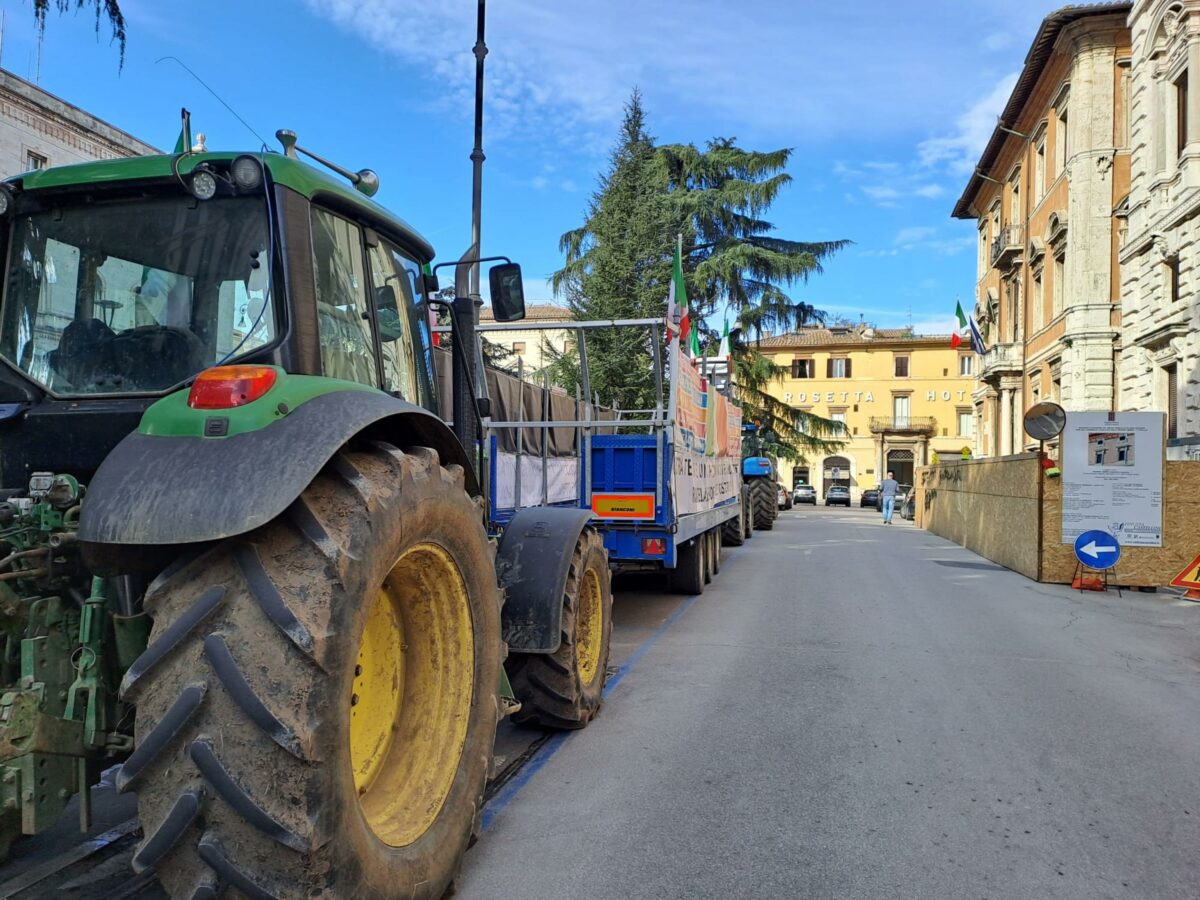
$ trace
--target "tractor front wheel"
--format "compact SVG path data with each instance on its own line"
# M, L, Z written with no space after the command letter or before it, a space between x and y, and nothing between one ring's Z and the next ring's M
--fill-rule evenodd
M498 689L501 678L500 601L491 547L477 506L465 492L462 469L442 466L433 450L374 445L340 452L281 518L165 572L149 589L146 604L155 622L149 647L130 669L122 689L137 702L136 748L119 775L119 786L136 790L145 837L133 860L136 870L153 868L172 897L215 897L227 887L247 897L388 896L439 898L445 892L478 825L498 717Z

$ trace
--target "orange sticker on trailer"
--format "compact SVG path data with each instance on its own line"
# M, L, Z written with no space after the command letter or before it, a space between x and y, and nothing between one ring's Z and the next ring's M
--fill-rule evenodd
M596 516L603 518L622 519L654 520L655 495L651 493L645 494L592 494L592 510Z

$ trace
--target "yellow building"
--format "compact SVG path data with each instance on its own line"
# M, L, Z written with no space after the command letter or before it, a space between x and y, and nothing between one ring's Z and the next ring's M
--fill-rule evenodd
M973 447L975 422L971 394L975 386L975 358L968 348L952 349L949 336L911 335L907 329L877 329L862 325L852 327L810 328L763 340L759 349L787 372L771 389L773 395L794 407L845 423L847 434L842 450L798 464L781 462L780 478L784 485L814 484L820 502L831 484L847 485L856 504L863 489L877 486L889 468L901 484L913 484L914 469L932 461L933 455L960 456L964 447Z

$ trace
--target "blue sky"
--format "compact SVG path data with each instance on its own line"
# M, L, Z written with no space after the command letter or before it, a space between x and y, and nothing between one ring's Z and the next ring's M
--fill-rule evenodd
M557 236L578 224L616 133L623 104L634 85L643 91L651 132L663 143L732 135L747 149L793 148L792 183L769 214L781 237L809 240L848 238L856 243L829 262L824 273L791 293L821 309L891 327L911 323L920 331L949 331L956 296L971 298L974 279L974 227L948 217L1005 101L1041 18L1056 7L1027 0L865 0L852 4L799 0L652 2L635 0L491 0L488 27L484 248L522 262L530 301L551 299L545 279L561 264ZM350 168L373 167L382 177L380 200L424 232L444 260L459 256L468 243L475 2L468 0L310 0L183 4L121 0L128 21L129 47L122 72L105 24L97 35L91 13L51 15L42 48L41 87L152 143L169 150L178 134L178 109L187 106L212 149L253 149L257 140L179 66L160 57L176 56L194 70L260 134L271 140L277 127L293 129L303 145ZM36 42L29 2L7 2L2 66L32 78Z

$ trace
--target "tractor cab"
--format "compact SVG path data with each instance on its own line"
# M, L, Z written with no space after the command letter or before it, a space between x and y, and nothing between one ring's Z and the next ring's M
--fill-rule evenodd
M210 367L243 363L277 365L289 373L322 375L378 388L429 410L436 409L429 320L423 271L434 251L414 230L344 182L287 154L194 153L96 162L28 173L0 184L0 240L4 270L0 314L0 488L26 485L35 467L89 477L153 402L190 384L197 374Z

